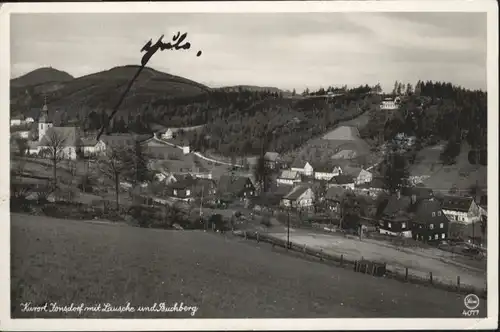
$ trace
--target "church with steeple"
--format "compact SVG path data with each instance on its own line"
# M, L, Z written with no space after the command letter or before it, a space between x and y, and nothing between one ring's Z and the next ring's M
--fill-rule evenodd
M36 155L42 157L48 157L53 156L54 152L57 154L58 158L74 160L76 159L81 145L80 142L81 142L78 127L61 127L55 126L49 115L49 110L46 98L38 119L38 140L32 141L28 141L28 150L30 155Z

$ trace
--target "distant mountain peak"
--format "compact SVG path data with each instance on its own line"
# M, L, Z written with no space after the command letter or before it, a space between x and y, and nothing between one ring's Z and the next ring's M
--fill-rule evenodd
M50 82L66 82L74 79L74 77L68 73L51 67L41 67L23 75L13 79L11 79L11 86L15 87L32 86Z

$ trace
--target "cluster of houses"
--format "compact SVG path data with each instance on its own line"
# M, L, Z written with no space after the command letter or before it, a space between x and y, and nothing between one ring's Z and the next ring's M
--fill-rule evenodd
M173 156L181 157L183 155L190 153L189 144L179 138L174 137L172 131L168 129L164 132L160 132L154 135L142 135L131 133L102 135L99 140L93 137L84 137L79 127L73 126L58 126L54 125L54 114L49 114L49 110L46 102L42 109L38 114L38 117L31 117L18 116L12 117L10 123L12 127L22 125L36 126L32 140L30 136L31 131L16 131L12 133L12 137L19 137L27 140L27 155L44 157L47 152L56 149L61 159L65 159L74 160L80 157L87 158L96 157L105 153L108 147L119 147L121 148L132 147L138 142L152 159L167 159Z

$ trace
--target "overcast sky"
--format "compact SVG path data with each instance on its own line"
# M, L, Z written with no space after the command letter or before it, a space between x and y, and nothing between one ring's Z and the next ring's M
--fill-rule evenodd
M336 85L382 84L383 89L391 90L395 80L414 83L419 79L447 81L470 88L486 89L486 14L477 13L298 13L240 14L11 14L11 78L16 77L40 67L50 66L67 72L76 77L122 65L140 64L142 46L151 38L155 41L163 33L167 42L176 31L186 32L192 49L185 51L157 52L148 64L152 68L188 78L212 87L241 84L279 87L283 89L315 89L321 86ZM200 57L195 57L198 50L203 52Z

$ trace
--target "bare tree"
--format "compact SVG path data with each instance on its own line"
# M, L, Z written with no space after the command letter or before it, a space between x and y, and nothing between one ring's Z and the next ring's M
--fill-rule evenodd
M128 170L129 166L127 162L126 155L127 151L125 149L121 149L117 147L112 148L110 147L106 149L106 153L98 160L99 169L101 173L110 179L114 181L115 188L116 208L118 211L119 207L119 190L120 180L123 174Z
M51 160L53 169L53 179L54 187L58 186L57 185L57 167L59 163L65 156L65 150L67 143L68 137L63 132L49 129L47 133L44 137L42 142L44 146L42 152L45 155Z

